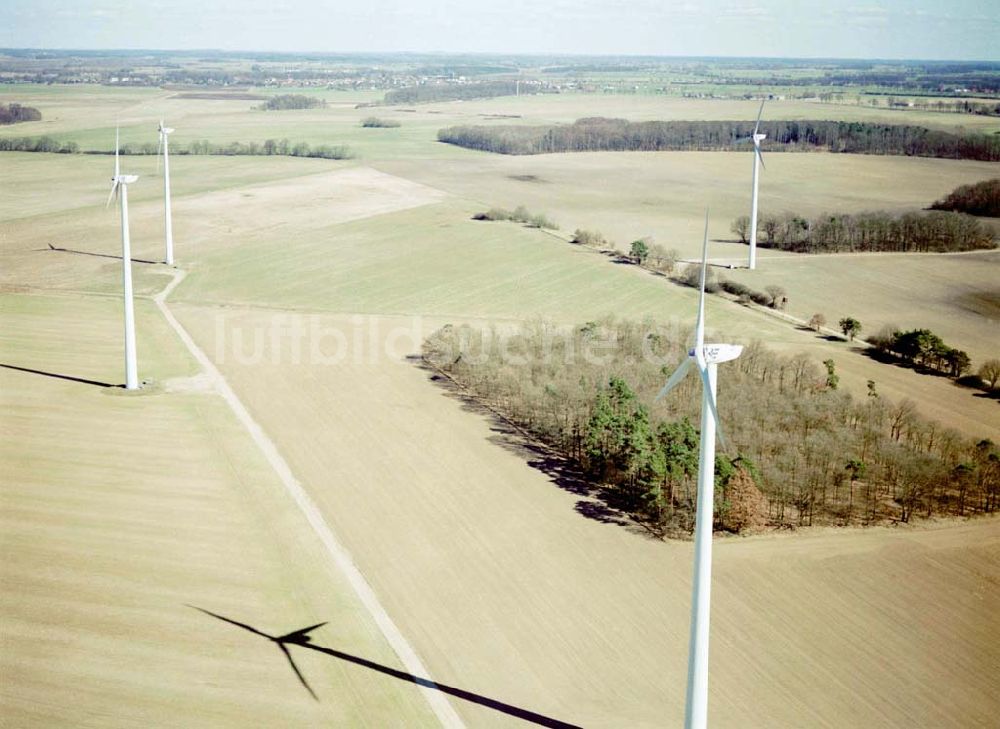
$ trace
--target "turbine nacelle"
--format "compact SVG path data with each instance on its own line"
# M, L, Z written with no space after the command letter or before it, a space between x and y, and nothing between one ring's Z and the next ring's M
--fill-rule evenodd
M766 134L754 133L751 138L755 145L759 146L760 142L766 139L767 135Z
M702 349L703 360L705 364L720 363L733 360L739 357L742 352L743 346L741 345L712 343L712 344L703 344ZM697 359L696 347L689 350L689 357Z
M159 174L160 158L164 153L168 135L174 132L173 128L165 127L163 121L160 120L158 127L159 140L157 154L157 174Z
M110 206L111 202L118 199L119 188L135 182L139 179L137 175L124 175L116 173L111 179L112 185L106 204L106 208Z

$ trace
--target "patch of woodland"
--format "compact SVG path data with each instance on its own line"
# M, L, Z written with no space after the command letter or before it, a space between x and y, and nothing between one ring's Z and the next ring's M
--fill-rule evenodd
M41 113L37 108L26 106L16 103L10 103L8 104L0 104L0 125L8 125L22 122L39 121L42 119Z
M364 128L396 128L401 126L401 123L395 120L381 118L373 116L365 117L361 122L361 126Z
M961 385L981 389L989 395L997 395L997 385L1000 380L1000 359L993 358L984 360L973 375L973 364L968 354L964 351L946 344L940 336L925 328L902 330L893 325L886 325L876 334L867 338L868 343L873 346L865 352L873 358L883 362L909 367L921 373L951 378Z
M741 145L754 131L754 121L629 121L624 119L594 117L580 119L569 125L524 126L498 126L470 125L445 128L438 132L439 141L482 151L514 155L585 151L708 151L746 149ZM761 145L765 152L822 150L838 153L932 157L994 161L1000 160L1000 136L972 133L956 134L917 126L821 120L761 121L760 132L768 136Z
M973 184L960 186L944 198L935 202L931 205L931 209L961 212L976 216L991 217L1000 217L1000 178L994 178Z
M296 110L317 108L325 106L325 102L321 99L315 97L298 94L283 94L270 97L265 103L257 108L268 111L289 110Z
M718 448L715 485L716 529L733 531L813 525L867 525L993 512L1000 506L1000 450L988 439L972 439L919 415L912 400L893 402L878 395L872 382L867 397L859 400L838 389L833 359L819 365L804 354L784 357L752 341L736 361L719 366L718 402L728 449ZM696 372L657 404L654 398L668 376L686 356L691 334L651 323L610 319L567 328L543 322L530 322L513 331L447 325L425 341L423 359L458 383L465 391L568 461L587 485L586 493L661 536L684 536L693 529L698 458L701 384Z

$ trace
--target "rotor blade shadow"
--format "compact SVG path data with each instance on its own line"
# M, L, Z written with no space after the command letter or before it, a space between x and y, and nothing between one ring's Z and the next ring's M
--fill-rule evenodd
M8 369L40 375L53 378L76 382L105 388L112 387L118 387L122 386L109 383L67 375L44 371L35 369L0 363L0 367Z
M257 635L265 638L275 643L283 653L299 681L310 694L314 700L319 701L318 697L301 672L287 648L285 644L284 636L276 638L260 631L246 624L242 623L193 605L188 606L208 615L241 628ZM309 640L308 635L304 639Z
M55 246L50 243L48 245L50 250L59 252L63 252L75 254L116 259L121 260L122 256L118 255L84 251ZM145 259L139 259L134 257L130 259L133 263L154 264L158 264L162 262L156 261Z
M466 690L442 684L357 656L341 651L313 644L306 633L317 626L289 633L284 636L274 637L245 624L192 605L188 606L277 643L287 656L300 680L316 699L315 694L302 677L286 646L294 645L342 660L406 682L442 692L449 695L505 714L536 725L556 729L582 729L577 725L568 723Z

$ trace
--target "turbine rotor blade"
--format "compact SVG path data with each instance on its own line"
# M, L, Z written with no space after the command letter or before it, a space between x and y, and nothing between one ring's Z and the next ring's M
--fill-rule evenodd
M109 194L105 207L108 208L111 202L113 197L116 197L117 192L119 183L118 183L117 178L113 183L112 188Z
M716 433L724 451L728 451L728 446L724 436L721 421L718 412L714 394L711 388L707 368L705 367L699 367L699 373L702 380L704 391L704 400L708 405L716 425Z
M301 672L291 655L288 649L280 640L277 644L280 649L285 656L292 669L299 681L314 699L318 701L318 697L313 690Z
M681 382L688 373L691 365L691 358L687 357L672 374L664 386L653 401L657 402L662 398Z
M704 311L705 287L706 283L708 230L709 210L706 208L701 270L700 279L700 287L698 311L695 335L696 340L695 342L696 352L699 352L704 343L704 320L705 316Z
M762 113L764 106L766 100L762 100L755 126L754 131L755 136L758 132Z
M119 129L116 123L116 132L115 155L115 178L119 177L120 173L119 152Z
M762 168L766 169L763 158L759 143L755 141L755 152Z
M162 122L161 120L158 138L157 164L156 169L156 174L159 174L160 166L160 157L162 153L163 145L163 137Z

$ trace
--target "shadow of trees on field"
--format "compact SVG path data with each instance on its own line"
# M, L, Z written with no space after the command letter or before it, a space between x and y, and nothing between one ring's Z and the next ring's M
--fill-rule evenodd
M407 359L428 374L430 380L442 390L445 395L459 402L464 410L484 418L488 423L491 431L490 442L520 457L531 467L547 476L550 482L562 490L580 497L574 507L575 512L584 517L605 524L613 524L638 535L657 538L661 537L616 506L614 494L588 480L575 464L478 400L418 355L411 355Z
M51 372L8 364L0 363L0 368L2 368L34 374L52 378L70 381L104 388L121 387L123 385L109 383L68 375Z
M315 701L319 701L318 696L309 684L292 657L289 647L296 646L354 664L391 677L429 689L436 690L453 697L479 705L535 725L557 729L581 729L578 726L466 690L439 683L348 653L314 644L309 633L327 624L323 622L278 636L273 636L246 624L193 605L188 606L218 620L225 622L268 640L275 644L285 657L298 680Z
M816 335L816 338L828 342L848 342L847 338L834 334L827 334L820 331L811 326L804 324L798 324L794 327L796 331L806 332L810 332ZM857 349L854 351L862 351L861 349Z

